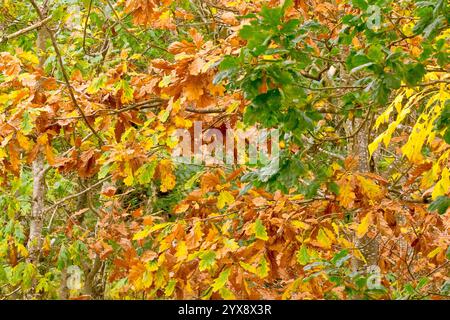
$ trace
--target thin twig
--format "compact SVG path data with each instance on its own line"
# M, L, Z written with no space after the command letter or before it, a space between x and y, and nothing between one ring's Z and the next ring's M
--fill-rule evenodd
M41 10L34 0L29 0L29 1L35 9L43 25L47 31L53 45L62 74L72 102L76 108L79 112L84 121L87 126L97 138L100 144L103 144L103 141L96 130L92 127L82 109L79 105L75 97L73 89L70 83L69 78L62 59L61 53L52 30L47 26L45 22L43 22L45 18Z
M199 109L191 107L187 107L185 110L192 113L204 114L215 113L222 113L226 111L226 108L223 107L219 108L209 108Z
M94 184L84 190L80 192L66 197L57 202L51 206L45 209L44 210L44 211L48 211L53 209L57 207L63 203L67 201L80 196L88 192L96 187L100 185L111 178L111 176L108 176Z
M87 28L89 20L89 17L91 12L93 0L90 0L88 8L88 10L85 21L83 33L83 40L82 44L83 50L85 54L89 54L88 53L86 49L86 40Z
M1 37L0 38L0 43L6 42L10 40L20 36L26 33L34 30L37 29L47 22L53 17L49 16L44 19L28 27L22 29L9 35L8 35Z

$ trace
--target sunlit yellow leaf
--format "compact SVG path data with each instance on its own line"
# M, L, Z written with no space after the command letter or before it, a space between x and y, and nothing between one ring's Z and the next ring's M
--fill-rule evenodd
M432 194L432 198L433 200L440 196L447 194L450 190L450 177L449 170L447 167L443 169L442 173L441 178L436 184L433 190Z
M360 238L364 236L368 231L372 218L372 214L371 213L367 213L363 219L361 221L357 228L357 234L358 238Z
M232 194L229 192L224 190L222 191L221 191L218 197L217 203L217 207L218 209L222 209L227 205L229 205L233 203L234 202L234 198Z
M432 259L433 258L443 250L441 247L438 247L436 248L429 253L428 253L427 257L430 259Z
M332 242L331 241L328 237L325 231L321 228L318 233L317 238L317 240L319 244L322 248L328 249L332 248L331 247Z

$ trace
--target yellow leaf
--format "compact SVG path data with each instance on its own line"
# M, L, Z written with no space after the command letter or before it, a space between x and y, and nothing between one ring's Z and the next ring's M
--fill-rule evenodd
M433 190L432 194L432 198L433 200L440 196L447 194L450 190L450 176L448 168L447 167L443 169L442 173L441 178L436 184Z
M371 213L368 213L361 221L357 228L357 234L358 238L360 238L364 236L368 231L370 223L371 223L372 215Z
M229 205L233 203L234 202L234 198L232 194L230 192L226 191L221 191L218 197L217 204L217 208L219 209L223 209L227 204Z
M178 259L177 260L179 261L184 260L186 259L188 255L188 251L187 246L185 241L180 241L177 245L177 249L175 255Z
M4 149L5 148L0 148L0 160L3 160L7 155L7 154Z
M357 249L353 251L353 253L355 256L357 258L365 263L367 263L367 261L364 256L359 249Z
M18 131L16 136L19 144L24 150L28 151L32 148L32 144L29 139L25 136L19 131Z
M55 160L52 147L50 144L46 144L45 147L45 152L46 158L48 162L50 165L54 165L55 164Z
M338 240L338 243L344 247L347 248L353 248L354 246L351 242L346 239L342 237L341 236Z
M41 135L37 138L37 143L41 145L46 145L48 142L48 138L47 133L45 133Z
M346 208L350 208L352 205L356 197L355 192L354 194L352 186L349 180L348 179L344 179L344 180L339 183L338 182L339 188L339 194L337 197L337 199L342 206Z
M172 190L175 187L176 179L175 175L173 173L173 167L172 162L168 159L163 159L159 164L159 167L161 179L160 191L165 192Z
M137 60L142 58L142 54L134 53L136 54L133 54L130 58L130 60Z
M150 229L148 226L142 230L138 232L133 236L133 240L141 240L147 237L150 233Z
M127 59L128 55L128 51L124 49L122 50L121 50L120 54L120 58L123 60Z
M129 164L127 163L125 167L125 171L126 177L123 181L124 182L126 186L131 186L133 184L134 180L133 174L131 168Z
M215 57L211 58L208 62L204 64L201 70L202 73L206 73L215 63L221 59L220 55Z
M357 176L358 181L359 180L362 193L368 198L371 200L379 200L383 198L384 197L384 193L383 189L374 182L372 180L365 178L361 176Z
M435 136L434 125L438 117L440 116L446 100L450 98L450 96L446 91L445 86L442 86L440 91L429 99L423 111L417 120L414 126L406 144L401 149L403 153L411 162L419 164L423 161L423 157L422 150L425 143L431 144ZM415 101L418 99L409 99ZM419 95L420 98L423 95Z
M336 242L336 238L333 232L329 229L325 227L323 228L327 236L331 241Z
M226 111L227 114L230 114L234 112L238 107L240 103L236 101L236 102L231 103L227 108Z
M166 87L171 83L172 77L171 75L167 75L169 76L164 76L160 82L159 81L158 87L162 88Z
M290 224L296 228L305 230L309 230L311 227L310 225L298 220L293 220Z
M336 223L333 222L332 225L334 231L337 236L339 237L340 233L339 232L339 228L336 224Z
M39 60L37 56L31 52L25 52L27 51L20 53L19 56L22 60L24 60L33 64L36 65L39 63Z
M257 219L255 222L254 227L255 237L264 241L266 241L269 239L264 225L260 219Z
M325 231L321 228L318 233L317 240L319 244L322 248L328 249L332 248L331 247L332 242L331 241L328 237Z
M44 239L44 241L42 246L42 250L45 252L47 252L51 250L51 242L48 236Z
M442 250L442 248L440 247L438 247L436 248L430 252L427 256L430 260L431 259L441 252Z
M191 121L188 119L182 117L176 116L175 115L174 122L176 127L179 128L188 128L192 127L192 121Z
M151 227L150 229L150 233L158 230L162 229L171 225L173 225L173 223L171 222L167 222L163 223L157 224Z
M28 250L20 243L16 243L17 250L23 258L24 257L28 257Z
M224 287L220 289L219 292L221 296L224 300L235 300L236 298L232 291L227 288Z
M224 239L223 242L225 247L231 250L235 250L239 249L239 246L237 242L233 239Z
M277 59L272 55L263 55L262 58L263 59L267 61L276 61Z
M256 274L257 271L255 266L249 264L242 261L239 262L241 267L245 270L252 273Z
M183 204L181 204L176 206L174 212L174 213L178 214L186 212L189 207L189 204L187 203Z

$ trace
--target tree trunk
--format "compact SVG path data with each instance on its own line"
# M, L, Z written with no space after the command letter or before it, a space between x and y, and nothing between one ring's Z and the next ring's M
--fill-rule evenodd
M32 205L31 212L30 229L27 247L29 254L27 261L32 263L38 259L40 250L42 245L42 231L44 219L45 180L45 158L40 152L32 164L33 185L32 198ZM47 60L46 44L46 40L48 36L44 26L41 26L38 31L37 42L37 46L39 50L39 67L43 69L46 58ZM46 7L42 11L47 12Z
M369 141L370 123L362 119L358 119L349 125L350 129L349 131L353 133L359 130L350 144L350 151L352 155L358 156L358 171L363 173L371 171L369 163L369 156L368 147ZM377 266L379 258L379 240L371 238L366 234L361 239L355 238L355 245L364 257L367 263L364 266L362 261L355 259L352 267L356 270L366 269L371 266Z
M44 177L45 169L45 164L43 155L39 154L33 162L32 165L33 185L32 202L31 214L30 229L27 247L29 253L28 262L34 262L38 258L42 242L42 231L44 216L45 179Z

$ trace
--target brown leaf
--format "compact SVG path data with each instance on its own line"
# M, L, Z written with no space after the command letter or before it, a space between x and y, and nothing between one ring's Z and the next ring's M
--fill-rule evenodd
M96 160L98 156L93 148L89 150L85 151L80 155L80 161L78 167L78 172L80 176L84 178L92 176L96 171Z
M114 186L106 186L108 187L102 188L101 194L107 197L110 197L114 196L117 190Z
M205 64L205 61L202 59L198 57L190 64L189 69L189 71L191 75L198 75L200 74L202 69Z
M201 177L201 179L200 184L201 188L204 193L209 192L215 189L215 188L220 182L219 177L216 175L210 172L206 173Z

